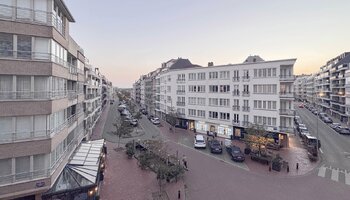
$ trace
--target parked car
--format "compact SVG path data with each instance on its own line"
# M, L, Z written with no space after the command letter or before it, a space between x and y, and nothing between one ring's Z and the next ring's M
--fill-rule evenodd
M159 118L155 118L151 119L151 122L155 125L159 125L160 123L160 122Z
M205 139L203 135L197 135L199 134L195 135L194 140L194 148L206 148L206 144Z
M298 127L300 123L301 125L302 123L301 118L297 118L295 121L295 123Z
M341 126L341 124L339 123L332 123L330 126L331 128L335 130L337 127Z
M299 108L304 108L304 104L299 104Z
M228 147L227 150L231 156L232 160L238 162L243 162L245 160L245 156L239 147L237 146L232 145L229 149Z
M347 127L339 126L334 129L334 130L339 133L340 133L340 131L344 129L349 129Z
M138 120L137 119L134 119L130 120L130 125L134 126L135 128L138 124Z
M300 128L306 128L306 125L301 123L299 125L298 123L297 130L299 132L300 132Z
M150 115L147 117L151 122L154 117L153 115Z
M327 117L323 117L323 121L326 123L330 124L334 122L333 121L331 118Z
M318 113L318 110L317 109L313 109L311 112L315 115L319 114Z
M211 140L209 140L208 143L209 148L211 153L222 153L222 146L220 142L221 141L219 141L215 139Z
M212 131L207 131L207 136L211 136L216 137L217 135L217 133Z
M338 133L341 134L346 135L350 135L350 129L348 128L343 128L339 130Z

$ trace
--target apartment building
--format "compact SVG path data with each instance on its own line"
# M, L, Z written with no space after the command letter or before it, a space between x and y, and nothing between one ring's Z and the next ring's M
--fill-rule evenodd
M348 122L348 116L346 112L346 90L345 92L346 84L346 72L349 68L350 58L350 52L346 52L328 61L325 65L320 68L320 71L315 78L316 98L317 105L325 112L342 121L343 122Z
M313 105L315 105L315 76L318 76L314 74L311 75L306 78L306 102L311 103Z
M294 101L293 84L295 78L293 74L293 67L296 59L292 59L269 61L265 61L258 56L251 56L246 59L244 63L215 66L211 62L208 67L202 67L192 64L188 59L173 59L163 64L156 78L155 109L157 116L164 118L171 112L176 113L178 120L178 127L187 128L198 132L205 133L208 131L215 131L219 136L228 137L232 135L239 137L243 129L253 124L262 124L266 130L277 132L288 133L293 132Z
M65 166L71 154L84 138L89 138L87 128L91 122L95 123L100 111L100 79L90 65L85 65L86 61L83 50L69 35L69 25L75 20L62 0L1 0L0 5L0 153L0 199L14 198L33 199L40 199L41 194L46 191L53 185Z
M155 100L156 82L156 77L159 72L159 69L156 70L151 72L146 76L145 81L144 98L145 98L144 102L144 107L147 111L149 113L153 115L155 115Z
M299 101L306 101L307 97L307 79L308 79L310 75L299 75L301 76L297 76L295 80L294 85L295 99Z
M141 108L145 108L146 107L145 102L145 89L146 83L145 85L146 81L146 75L144 75L139 79L140 83L140 106Z

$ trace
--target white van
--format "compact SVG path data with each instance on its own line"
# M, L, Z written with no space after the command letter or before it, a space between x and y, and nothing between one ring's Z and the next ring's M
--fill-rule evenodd
M195 135L194 142L194 148L206 148L206 144L205 139L203 135Z

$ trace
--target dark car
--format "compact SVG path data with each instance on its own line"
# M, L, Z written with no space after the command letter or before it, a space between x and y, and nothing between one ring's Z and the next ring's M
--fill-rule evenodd
M317 109L314 109L310 111L315 115L319 114L318 113Z
M323 117L323 119L322 120L326 123L333 123L333 120L331 118L327 117Z
M136 119L131 119L130 121L130 125L134 126L135 128L138 124L138 120Z
M339 130L338 133L341 134L346 135L350 135L350 129L346 128L343 128Z
M151 120L155 117L153 115L149 115L147 118L150 120Z
M222 146L220 142L220 141L213 139L214 140L209 140L208 143L209 148L211 153L222 153Z
M338 126L334 128L335 131L339 133L341 130L346 128L347 127Z
M233 161L239 162L243 162L245 160L245 156L241 150L238 146L234 146L232 145L231 147L227 148L228 153L229 152L231 156Z
M332 123L330 126L331 128L335 130L337 127L341 126L340 123Z

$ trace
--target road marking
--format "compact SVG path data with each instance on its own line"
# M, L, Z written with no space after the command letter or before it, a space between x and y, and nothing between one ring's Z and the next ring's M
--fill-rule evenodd
M318 172L318 176L323 177L325 177L326 173L326 169L328 168L324 167L324 165L320 167Z
M350 172L348 173L345 172L345 184L350 185Z
M339 173L338 169L332 169L331 180L338 182L339 177Z
M319 148L320 151L323 155L323 152L321 148Z

